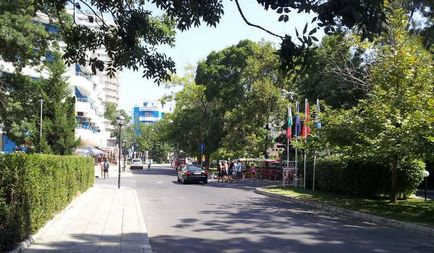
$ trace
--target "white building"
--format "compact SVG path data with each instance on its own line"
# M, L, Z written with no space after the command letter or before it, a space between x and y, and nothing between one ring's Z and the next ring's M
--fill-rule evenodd
M113 77L109 77L106 73L97 71L95 78L97 82L95 84L98 88L97 93L100 95L96 96L102 101L104 107L106 103L114 103L118 108L119 104L119 80L117 76ZM98 146L106 148L116 148L116 138L111 138L110 133L113 127L106 119L102 118L102 126L99 130L103 129L101 138L100 143ZM89 16L93 16L93 21L98 19L91 13L87 13L86 15L79 13L75 13L75 22L80 25L84 25L89 27L93 29L97 29L98 25L94 22L89 22ZM102 47L93 53L88 53L88 57L95 57L104 62L105 64L108 63L109 59L104 47ZM90 68L85 66L80 66L80 69L85 69L87 74L92 73ZM106 20L107 24L115 25L112 21ZM72 14L72 11L69 12Z
M134 106L132 114L133 123L136 127L140 124L153 124L159 120L162 119L165 114L174 112L175 102L168 102L163 104L158 100L145 100L139 105Z
M67 68L65 75L71 91L71 95L76 97L75 111L77 123L75 131L76 138L80 138L83 146L97 146L103 148L115 147L116 140L110 137L110 131L112 127L107 120L104 119L105 104L108 102L114 103L118 107L119 97L119 81L117 77L111 78L103 72L98 72L94 76L90 67L77 64L73 64ZM23 69L22 74L35 78L48 78L48 73L45 71L41 71L36 67L33 68L27 67ZM47 15L38 13L36 20L44 25L47 31L54 33L58 32L56 27L49 24L49 19ZM76 13L75 15L77 24L85 25L95 29L95 24L89 22L86 15ZM15 69L12 64L0 60L0 72L14 73ZM108 61L107 55L104 49L102 48L94 53L88 53L88 57L98 57L99 60ZM62 42L58 43L62 46Z

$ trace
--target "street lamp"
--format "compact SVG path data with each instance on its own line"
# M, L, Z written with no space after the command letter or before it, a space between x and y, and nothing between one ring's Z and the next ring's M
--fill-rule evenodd
M118 158L118 188L120 188L120 184L121 168L121 133L122 127L124 124L125 118L121 115L117 117L117 122L119 127L118 142L118 147L119 151Z
M423 171L423 176L425 180L425 192L424 197L425 195L425 202L427 198L427 178L429 177L430 173L426 170Z

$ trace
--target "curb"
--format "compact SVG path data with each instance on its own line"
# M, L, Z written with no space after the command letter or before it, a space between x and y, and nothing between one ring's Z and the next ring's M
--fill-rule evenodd
M79 195L73 200L62 210L58 213L33 235L29 235L31 236L18 244L13 250L8 251L8 253L20 253L30 246L49 228L67 211L73 207L79 200L87 196L91 193L95 186L94 185L88 189L84 192Z
M261 187L257 187L254 192L258 194L267 196L304 205L328 211L329 212L342 215L360 219L382 225L400 229L406 231L419 233L428 236L434 237L434 228L424 227L426 226L417 225L412 223L399 221L365 213L337 207L332 206L314 201L299 200L291 197L276 194L264 191Z
M134 188L134 191L136 199L135 198L136 204L136 211L139 217L139 224L141 225L143 234L143 245L144 253L153 253L149 238L148 233L141 208L137 192Z

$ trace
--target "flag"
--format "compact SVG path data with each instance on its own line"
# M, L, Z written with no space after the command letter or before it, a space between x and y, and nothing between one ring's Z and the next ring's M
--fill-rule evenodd
M315 126L318 130L319 129L321 128L320 115L319 117L320 111L320 106L319 99L317 99L317 105L316 103L317 108L315 116Z
M286 133L287 139L291 139L292 133L292 113L291 108L292 107L288 106L288 112L287 125L287 129Z
M307 138L308 135L310 135L310 126L309 128L308 124L310 120L310 113L309 104L307 99L305 99L305 116L304 123L302 129L302 134L303 138Z
M296 113L294 121L295 123L295 129L294 129L295 131L294 136L298 136L297 137L301 135L301 120L298 114L299 112L299 102L296 102Z

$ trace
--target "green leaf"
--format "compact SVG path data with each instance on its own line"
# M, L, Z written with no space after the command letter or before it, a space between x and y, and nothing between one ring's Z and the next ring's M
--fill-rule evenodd
M307 31L308 24L306 22L304 29L303 28L303 33L304 35Z

